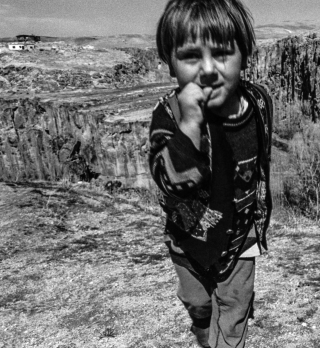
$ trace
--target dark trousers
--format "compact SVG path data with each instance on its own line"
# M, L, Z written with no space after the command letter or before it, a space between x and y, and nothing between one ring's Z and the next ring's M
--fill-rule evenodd
M200 277L181 266L174 264L179 280L178 296L185 306L193 322L191 330L196 336L200 344L205 347L218 348L243 348L245 344L245 340L247 332L249 314L251 309L254 289L255 258L244 258L238 260L234 269L229 277L224 282L217 282L213 279L208 279Z

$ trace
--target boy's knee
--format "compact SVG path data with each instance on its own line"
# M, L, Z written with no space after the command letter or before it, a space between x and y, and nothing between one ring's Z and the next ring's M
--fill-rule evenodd
M195 326L199 327L198 321L201 320L208 322L208 325L205 327L209 327L212 313L212 309L211 305L205 306L193 306L187 303L183 303L185 307Z
M205 289L201 286L189 288L182 288L180 284L177 293L178 298L184 303L188 303L194 307L198 307L205 306L211 303L211 299L208 295Z

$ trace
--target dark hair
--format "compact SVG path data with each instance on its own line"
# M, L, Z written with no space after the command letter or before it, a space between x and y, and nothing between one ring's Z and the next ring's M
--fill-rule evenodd
M171 67L171 55L174 49L181 46L190 38L195 42L199 36L203 42L210 39L214 42L226 47L236 41L242 55L243 66L246 66L247 57L251 55L255 42L255 35L252 24L253 20L250 11L238 0L169 0L163 13L158 23L156 39L159 57Z

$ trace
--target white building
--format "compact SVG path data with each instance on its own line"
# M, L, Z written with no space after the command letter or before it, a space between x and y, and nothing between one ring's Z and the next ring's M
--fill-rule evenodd
M35 45L33 44L26 44L19 42L15 43L12 43L8 44L8 48L11 50L21 51L24 50L31 50L35 48Z

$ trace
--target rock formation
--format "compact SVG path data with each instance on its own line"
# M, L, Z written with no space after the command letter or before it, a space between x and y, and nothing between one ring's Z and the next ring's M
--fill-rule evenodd
M0 88L7 91L9 86L17 88L17 93L1 93L0 98L0 180L59 180L65 177L71 180L89 180L99 177L108 181L119 180L127 187L150 187L150 179L147 159L148 143L148 128L152 109L158 97L170 89L173 85L166 69L161 67L153 50L131 49L122 49L124 54L131 58L130 62L118 63L105 70L53 69L45 71L39 67L24 65L7 65L1 68ZM319 118L319 88L320 40L313 37L292 37L266 44L260 44L254 53L244 74L247 79L265 84L269 89L273 99L275 108L275 130L280 137L290 138L290 132L295 132L303 115L317 122ZM158 82L154 85L134 86L142 82Z
M141 87L134 89L129 89L118 91L104 91L97 93L82 93L80 97L77 93L57 94L55 99L54 94L42 95L32 98L22 98L6 96L0 99L0 179L12 181L35 180L59 180L66 177L72 181L84 180L88 181L93 178L102 177L107 181L120 180L126 187L143 187L148 188L150 180L147 156L148 148L148 136L150 117L154 105L159 96L172 85L156 86L149 85L144 91Z
M294 122L298 123L302 116L309 117L316 123L320 116L319 106L320 88L319 90L320 76L320 41L315 34L307 36L290 37L270 43L258 45L258 46L252 57L248 68L245 72L246 78L252 81L265 84L269 89L273 98L275 109L275 129L279 132L283 131L281 124L284 122L286 128L291 126Z

